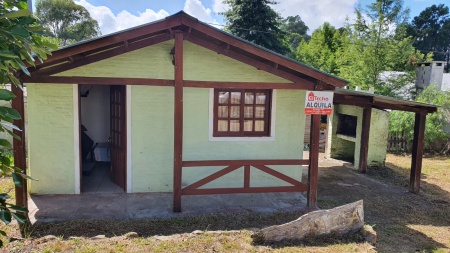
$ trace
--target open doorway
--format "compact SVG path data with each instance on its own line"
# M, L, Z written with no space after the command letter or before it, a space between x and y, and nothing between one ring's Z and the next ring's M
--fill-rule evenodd
M106 192L115 193L122 193L126 191L126 116L126 90L125 86L119 85L79 85L80 139L80 165L81 192L86 193L102 193Z

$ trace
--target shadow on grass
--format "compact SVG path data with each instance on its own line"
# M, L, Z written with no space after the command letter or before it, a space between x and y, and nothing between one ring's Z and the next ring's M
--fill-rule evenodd
M439 248L449 247L435 240L436 234L443 231L445 235L439 235L441 241L450 241L450 233L444 229L450 227L449 203L443 200L449 197L449 192L436 185L421 181L422 189L426 189L426 193L415 194L408 192L409 176L387 167L369 169L367 174L362 174L344 167L336 166L322 169L324 173L319 177L318 204L321 208L331 208L362 199L364 200L365 223L373 225L378 234L378 249L383 252L400 252L429 251ZM422 227L418 230L412 229L417 225ZM431 198L428 192L432 192ZM430 238L431 233L434 238Z

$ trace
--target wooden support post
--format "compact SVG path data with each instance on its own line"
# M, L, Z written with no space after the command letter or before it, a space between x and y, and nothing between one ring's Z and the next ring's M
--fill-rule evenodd
M181 212L181 201L182 167L183 127L183 40L184 38L183 33L177 32L175 34L175 61L174 66L175 70L174 97L174 173L173 192L174 196L173 201L173 212Z
M319 148L320 129L321 119L321 115L311 115L310 138L309 160L308 181L307 204L307 209L317 209L317 199L318 177L318 170Z
M420 183L422 164L423 152L424 138L425 128L426 114L416 113L415 116L414 135L412 151L412 156L411 171L410 178L409 191L415 193L419 193L420 189Z
M22 173L26 174L27 169L26 165L25 146L25 139L24 100L23 90L11 83L11 90L16 97L12 101L12 108L18 111L23 119L19 120L15 120L14 124L23 131L13 130L14 134L20 137L20 140L15 138L13 140L13 144L14 152L13 150L14 158L14 165L22 170ZM15 187L15 191L16 205L27 207L28 203L27 186L27 180L22 178L22 188L18 187Z
M372 112L372 108L368 107L367 107L363 109L362 128L362 130L360 148L359 166L359 170L362 174L367 172L368 159L369 136L370 132L370 125Z

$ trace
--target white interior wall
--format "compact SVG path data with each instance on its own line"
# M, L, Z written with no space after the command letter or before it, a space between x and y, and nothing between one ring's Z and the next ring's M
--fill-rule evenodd
M110 134L110 86L106 85L93 85L88 97L81 97L81 122L88 130L86 133L92 138L95 143L107 142ZM80 85L80 92L88 89L92 85Z

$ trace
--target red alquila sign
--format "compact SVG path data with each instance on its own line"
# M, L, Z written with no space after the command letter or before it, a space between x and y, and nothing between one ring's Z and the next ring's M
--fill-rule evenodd
M305 101L305 114L309 115L312 114L331 115L332 113L333 97L334 93L333 92L325 91L307 91L307 97Z

